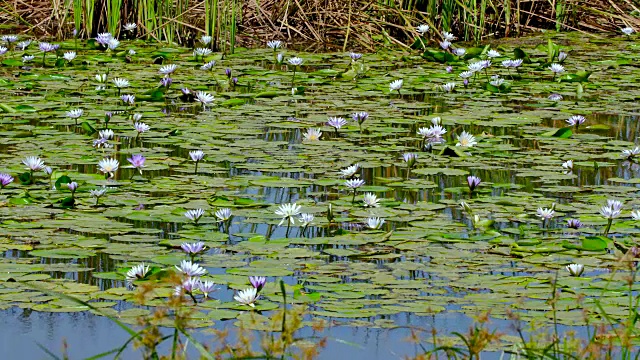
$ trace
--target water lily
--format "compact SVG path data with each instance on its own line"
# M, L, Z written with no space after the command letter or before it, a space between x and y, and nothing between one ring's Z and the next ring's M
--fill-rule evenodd
M607 219L608 223L604 231L604 236L608 236L612 223L613 219L619 217L623 206L622 202L615 200L607 200L607 204L600 208L600 214Z
M360 128L360 132L362 132L362 125L369 117L369 113L367 112L357 112L352 114L352 119L357 122Z
M464 56L466 53L466 49L462 48L456 48L452 50L452 53L457 56L460 57Z
M226 221L230 219L232 215L232 210L229 208L222 208L214 212L215 217L220 221Z
M624 35L629 36L635 32L635 30L633 28L629 27L624 27L626 28L622 28L621 31Z
M576 115L572 116L568 119L566 121L568 125L578 127L578 126L583 124L586 120L586 119L584 116L580 115Z
M484 69L483 63L480 61L475 62L471 63L467 66L469 71L474 72L474 73L479 72Z
M175 72L178 66L174 64L169 64L161 67L160 66L159 73L164 75L167 76Z
M83 114L84 113L82 109L74 109L67 112L66 111L66 116L70 118L75 120L75 121L76 127L78 123L77 121Z
M26 169L32 171L30 172L43 170L45 166L44 161L39 158L40 157L33 156L29 156L22 160L22 163L28 168Z
M123 95L120 97L123 103L128 105L133 106L135 102L135 95L126 94L128 95Z
M251 307L255 307L255 303L258 299L259 295L258 296L258 291L256 288L252 287L244 290L239 291L234 297L235 300L242 304L247 305Z
M127 160L132 164L133 168L138 170L141 175L142 173L142 169L144 168L146 159L143 155L137 154L131 156L131 158L127 158Z
M568 56L569 55L565 52L561 51L558 54L558 61L562 63Z
M19 50L25 51L29 46L32 42L31 40L26 40L24 41L18 42L15 47L18 51Z
M517 59L513 60L509 59L510 60L506 60L502 61L502 65L507 68L516 68L520 67L523 63L523 59Z
M474 73L473 71L464 71L460 73L459 76L460 77L464 79L467 79L473 77Z
M385 222L385 220L378 217L369 217L367 220L367 225L370 229L375 230L376 230L380 229Z
M127 271L126 276L126 280L131 281L142 279L149 273L150 269L150 267L144 263L141 263L141 264L134 266L129 270Z
M455 87L456 84L454 82L450 82L443 85L442 86L443 91L447 92L449 93L454 91Z
M315 217L313 214L305 213L301 213L299 218L298 221L299 221L301 225L300 226L304 228L308 227L309 224L314 221Z
M135 124L134 122L134 129L137 131L138 135L147 131L149 131L150 127L150 126L144 123L140 122L136 122Z
M380 201L374 193L368 192L369 193L365 193L363 197L363 201L364 207L379 207L379 201Z
M123 26L123 27L125 31L132 32L137 28L137 24L135 23L128 23Z
M566 266L567 271L569 272L571 276L577 277L581 276L584 271L584 265L575 263Z
M6 173L0 173L0 188L3 189L14 181L14 178L10 175Z
M91 197L95 197L96 199L96 204L95 204L97 207L100 197L101 197L107 193L108 188L104 186L103 187L95 189L90 190L89 192Z
M275 212L276 216L277 215L283 218L277 226L281 226L286 220L287 224L287 229L286 236L288 237L290 226L295 224L295 216L299 215L301 210L301 206L300 206L295 203L286 203L279 206L279 207Z
M640 155L640 147L637 146L632 149L627 150L623 150L621 156L625 157L630 160L639 155Z
M579 219L568 219L567 222L567 226L568 228L577 229L581 228L583 225Z
M171 77L166 76L161 79L159 83L160 87L164 87L165 89L169 89L173 81Z
M321 129L317 129L309 128L303 135L304 140L307 141L318 141L322 135L322 133Z
M204 215L205 211L202 209L193 209L185 212L184 216L186 217L197 225L200 218Z
M208 280L206 281L201 281L200 280L198 289L204 294L205 299L209 297L209 294L215 291L216 289L216 284L212 281Z
M77 182L69 182L71 183L67 183L66 186L70 191L72 195L72 198L75 194L76 189L77 191L78 186L79 186Z
M481 182L481 180L479 177L471 175L472 176L468 176L467 179L468 185L470 192L473 192L477 186L479 186Z
M262 276L251 276L250 275L249 280L251 284L257 291L258 292L260 292L266 283L266 277Z
M640 210L633 210L631 213L633 219L636 220L640 220Z
M563 162L562 166L565 170L569 171L569 172L573 170L573 160L568 160L564 162Z
M182 260L179 266L174 266L178 271L189 277L197 277L205 275L208 271L202 267L198 264L188 260Z
M191 158L195 163L195 169L194 174L197 174L198 163L203 159L205 155L203 151L201 150L195 150L189 152L189 155Z
M174 296L182 296L183 292L189 295L195 303L198 303L193 293L197 290L200 289L201 283L200 279L196 277L189 277L183 281L181 285L177 286L174 291Z
M334 127L336 134L337 136L338 134L338 130L343 126L347 124L347 122L344 118L340 117L329 117L329 118L326 124L332 127Z
M422 35L426 34L429 30L430 29L429 25L425 24L420 24L416 29L417 32L421 35Z
M299 57L293 57L291 59L290 57L287 61L292 67L293 65L292 87L293 89L295 89L295 80L297 67L301 65L303 63L303 59Z
M355 62L362 58L362 54L360 53L351 52L350 51L349 56L353 62Z
M0 41L5 42L9 45L12 43L17 41L18 40L18 36L14 35L2 35L4 36L0 37Z
M272 40L267 42L267 47L273 50L274 52L274 53L283 46L283 45L282 41L276 40Z
M201 91L198 91L195 96L195 100L201 103L203 107L203 109L206 109L206 106L214 101L214 96L209 93Z
M456 146L465 147L472 147L477 144L476 137L471 134L465 131L464 131L459 135L457 135L458 139Z
M99 170L110 178L114 177L116 171L118 170L119 164L118 160L111 158L105 158L101 160L98 163Z
M199 242L189 243L186 242L181 244L181 249L187 254L192 257L192 263L193 261L193 257L198 254L204 251L205 251L205 245L203 242Z
M490 84L496 87L500 87L504 82L505 80L497 75L495 76L493 76L491 82L490 80Z
M486 55L487 55L488 58L495 58L500 57L500 53L497 51L492 49L488 51Z
M215 60L212 60L201 66L202 71L203 70L210 70L215 66L216 62Z
M204 35L202 37L201 35L200 42L205 46L210 44L212 40L212 36Z
M68 51L70 52L65 52L63 55L63 57L66 61L70 63L75 59L77 55L75 51Z
M399 79L392 81L389 86L391 92L396 91L400 94L400 89L402 88L403 84L403 79Z
M345 169L340 170L340 176L346 178L350 178L354 176L359 169L360 165L357 163L355 164L350 166Z
M456 38L452 33L444 31L442 34L443 38L444 39L448 41L452 41L456 39Z
M439 42L440 47L444 50L448 50L452 44L450 41L444 40Z
M96 73L95 78L98 83L105 83L107 79L107 74L97 74Z
M563 99L562 95L558 94L550 94L548 98L549 100L554 101L561 101Z
M107 47L109 42L113 37L111 33L98 33L95 39L97 43L106 48Z
M405 163L406 163L409 170L414 167L417 159L417 154L413 153L404 153L403 155L403 159Z
M541 218L543 223L542 226L544 227L546 222L547 223L553 218L555 213L554 208L555 208L555 204L553 204L551 208L545 208L539 207L537 210L537 216Z
M345 181L345 183L344 183L346 187L352 190L353 194L352 200L352 204L356 203L355 202L356 191L357 189L365 184L365 181L361 179L350 179Z
M212 50L208 48L196 48L193 53L196 58L196 60L198 56L203 57L210 55L212 52Z
M564 66L560 65L562 64L552 63L548 68L549 70L553 72L553 77L555 80L555 77L559 74L564 72L565 70Z
M114 38L112 38L108 40L107 45L108 49L112 51L113 51L120 45L120 41Z

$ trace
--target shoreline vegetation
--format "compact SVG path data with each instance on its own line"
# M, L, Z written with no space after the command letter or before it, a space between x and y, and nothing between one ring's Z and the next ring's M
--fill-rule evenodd
M166 2L158 0L78 0L66 1L53 0L49 1L4 2L0 12L0 33L26 34L59 40L67 37L75 31L80 39L94 38L98 33L108 32L120 37L129 36L150 40L173 42L192 47L202 35L212 36L211 50L232 52L236 46L252 47L260 46L268 40L279 39L291 44L306 44L309 48L330 51L357 49L373 51L380 46L392 46L407 47L415 36L415 24L426 24L435 30L431 35L438 39L443 36L437 29L457 34L460 40L478 43L494 38L513 37L544 30L577 31L596 35L605 32L616 32L625 27L640 28L640 6L630 0L610 1L600 0L588 2L573 0L536 1L532 0L380 0L319 0L307 1L273 0L262 1L220 0L197 1L177 0ZM125 35L122 26L129 23L138 25L134 32Z

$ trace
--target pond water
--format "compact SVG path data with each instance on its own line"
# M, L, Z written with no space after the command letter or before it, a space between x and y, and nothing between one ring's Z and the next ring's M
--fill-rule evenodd
M187 296L184 304L195 311L192 319L196 338L207 343L202 327L264 329L249 320L250 316L264 323L283 305L279 281L283 279L289 300L305 306L303 337L329 337L320 359L352 352L356 358L396 358L419 355L421 348L407 340L413 327L436 328L444 340L461 343L450 334L467 331L475 316L490 310L491 327L507 335L487 349L487 358L498 358L518 340L512 327L514 316L548 330L555 322L584 336L586 322L597 323L604 309L613 320L628 315L628 295L639 287L624 280L630 270L619 264L620 255L637 245L638 224L632 211L639 206L637 153L621 155L637 146L640 48L635 40L556 33L490 45L500 53L487 69L477 72L465 87L460 76L470 63L486 59L488 48L469 48L467 56L450 60L451 73L444 64L424 60L419 52L381 51L353 62L345 53L300 53L284 49L285 57L300 56L305 64L297 68L284 64L274 64L271 49L239 49L235 54L196 60L190 49L125 40L115 51L96 49L92 42L61 41L63 51L78 51L71 63L50 53L43 57L34 43L26 51L11 50L0 59L0 171L15 178L0 190L0 317L2 346L14 358L46 357L36 342L59 355L65 338L72 358L92 356L125 343L128 335L104 315L113 316L130 325L164 304L176 285L167 280L187 256L179 247L184 242L203 242L207 249L194 259L208 271L202 278L218 285L209 300L196 291L197 305ZM268 277L254 308L235 301L233 296L250 285L248 276ZM288 202L301 206L299 213L315 215L305 227L296 212L291 227L275 211ZM435 116L446 133L429 147L418 131L432 126ZM567 52L563 73L552 75L548 49ZM609 226L601 208L611 199L623 204ZM141 262L152 267L138 281L126 282L126 273ZM53 170L50 177L32 161L33 173L22 163L28 155L38 157ZM521 54L516 48L524 50L525 62L515 72L500 64ZM177 65L169 88L157 84L166 76L159 71L167 64ZM156 287L142 307L135 301L138 290L151 283ZM195 101L179 89L212 94L215 99ZM585 266L582 276L573 276L564 268L574 262ZM554 284L560 290L553 316L548 301ZM355 194L344 185L347 178L365 181ZM330 117L343 117L347 123L338 130L326 124ZM146 157L140 172L128 160L135 154ZM360 126L350 115L365 110L369 117ZM198 222L185 217L186 211L204 209ZM105 171L104 158L118 160L119 168ZM475 136L468 146L460 146L463 131ZM124 93L136 95L133 106L119 100ZM582 228L568 229L567 219L580 219ZM586 120L576 127L566 122L578 114ZM313 332L310 323L324 320L324 331ZM225 221L215 212L229 208L233 217ZM390 82L403 79L402 89L390 91ZM323 131L319 139L309 139L309 128ZM112 129L113 136L101 142L101 130ZM469 175L482 179L470 192ZM200 69L204 62L216 59L211 71ZM204 158L196 163L189 152L204 152ZM150 125L144 132L134 129L135 121ZM78 120L67 115L74 109L84 110ZM96 74L108 74L106 84L96 81ZM442 90L450 82L457 83L453 93ZM68 296L88 302L96 309L72 301ZM22 63L24 54L36 55L32 62ZM405 154L417 155L410 169ZM431 333L423 333L420 341L428 345ZM73 194L66 184L73 180L78 186ZM107 192L96 200L95 192L104 186ZM357 164L351 176L341 171ZM543 221L544 208L555 211ZM562 94L562 100L549 100L551 94ZM124 358L137 357L130 348ZM373 193L379 201L368 204Z

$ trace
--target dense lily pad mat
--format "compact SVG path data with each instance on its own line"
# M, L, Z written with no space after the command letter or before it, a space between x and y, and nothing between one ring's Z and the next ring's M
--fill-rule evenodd
M118 302L132 300L134 292L124 286L126 270L142 262L154 266L157 282L187 257L180 249L180 243L202 241L209 250L198 259L223 294L197 304L197 327L236 317L248 307L232 302L230 293L248 286L247 276L285 277L294 302L313 304L311 315L371 324L385 316L407 312L425 316L451 310L470 314L489 309L494 317L508 318L508 311L518 311L523 319L547 323L552 280L561 290L559 323L582 324L581 306L596 317L596 298L613 318L626 316L624 293L629 290L622 275L609 273L620 254L638 244L639 223L630 214L639 205L637 184L640 168L633 157L620 155L637 144L639 102L638 46L635 41L612 39L605 47L573 33L552 38L569 56L563 63L567 73L553 77L545 46L516 50L517 44L493 44L500 53L488 70L475 73L466 87L459 76L471 62L486 58L486 49L470 57L446 57L446 66L420 54L381 51L354 62L342 53L311 54L286 52L304 58L293 82L293 66L274 63L270 49L241 51L218 60L208 71L188 48L164 48L165 64L177 64L170 88L162 87L155 46L132 40L120 44L135 55L79 48L76 60L53 68L53 55L23 65L22 53L10 52L1 69L0 168L16 178L0 190L0 301L0 308L20 307L49 312L89 310L51 294L70 294L116 316ZM297 216L289 229L276 212L280 203L295 203L315 218L305 227ZM606 237L600 236L607 224L599 209L610 198L625 203ZM275 310L282 298L272 281L255 307L259 311ZM435 116L446 131L440 141L427 148L419 129L430 127ZM41 171L30 174L21 162L27 156L39 156L52 170L51 177ZM356 177L365 181L355 193L346 186L342 170L357 164ZM104 158L118 159L120 166L108 180L96 165ZM524 50L528 60L516 70L500 66L503 61L517 58ZM565 266L576 261L587 268L582 277L571 277ZM160 304L173 290L166 286L155 292L151 305ZM147 159L141 173L128 164L134 154ZM199 90L215 96L206 106L192 99ZM140 309L117 313L124 322L134 323ZM196 208L206 211L197 224L183 214ZM326 124L330 117L344 117L347 124L337 129ZM554 216L544 222L537 216L538 208L554 209ZM472 146L460 146L463 131L476 136ZM471 175L481 178L481 184L471 192L466 179ZM231 208L232 219L223 222L214 212ZM586 122L573 127L566 121L575 115L585 116ZM569 218L579 219L584 227L570 230L566 225ZM105 145L98 140L106 127L114 132ZM122 94L136 94L132 107L119 99ZM114 78L128 79L130 86L117 90ZM508 85L490 85L492 75L500 75ZM205 155L196 165L189 152L198 150ZM74 109L84 110L77 122L66 113ZM367 111L369 117L360 124L352 114ZM402 89L390 91L389 83L402 78ZM98 199L89 193L105 186L107 192ZM374 206L365 206L372 193L381 201ZM109 73L105 84L95 81L95 75ZM443 84L456 82L454 92L443 91ZM79 186L73 195L66 184L73 181ZM133 123L143 122L151 127L144 132ZM64 42L61 49L73 50L74 42ZM546 45L547 37L529 41ZM460 208L464 200L473 212Z

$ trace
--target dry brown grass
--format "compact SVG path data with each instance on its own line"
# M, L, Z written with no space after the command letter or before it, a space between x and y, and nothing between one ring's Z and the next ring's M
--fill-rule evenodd
M415 25L426 22L431 24L433 28L439 28L441 19L438 15L433 16L419 9L403 9L402 1L388 2L365 0L244 0L242 4L242 15L239 19L238 44L249 46L263 43L269 39L280 39L291 43L304 44L328 50L343 50L356 48L372 50L381 44L392 44L406 46ZM505 22L503 0L487 0L489 5L486 12L483 38L510 36L547 29L556 29L555 2L561 0L511 0L511 18L509 24ZM15 26L14 30L0 30L4 33L13 32L43 36L61 36L73 29L73 17L59 8L54 11L54 6L66 3L61 0L7 0L1 5L0 24ZM562 24L563 29L590 32L613 31L629 25L640 29L640 12L637 0L566 0L569 11ZM185 15L186 27L195 34L201 32L204 27L204 7L202 1L194 1ZM452 23L454 33L460 34L465 23L459 18ZM123 15L130 12L132 2L124 0Z

